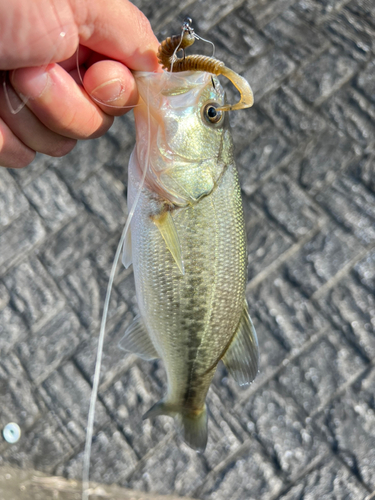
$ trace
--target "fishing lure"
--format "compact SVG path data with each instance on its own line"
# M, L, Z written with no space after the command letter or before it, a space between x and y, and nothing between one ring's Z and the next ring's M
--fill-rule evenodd
M219 361L223 361L228 371L240 385L248 384L254 379L258 370L258 341L248 311L245 295L247 268L246 238L239 181L233 157L233 145L226 111L250 107L253 103L252 91L247 81L216 59L197 55L186 56L185 51L195 40L195 32L187 21L180 35L167 38L160 46L158 56L165 71L160 73L135 72L135 76L141 98L140 103L134 110L137 139L129 164L128 206L132 207L132 219L125 239L123 261L125 266L133 265L137 296L140 313L127 330L121 344L124 349L148 360L160 358L165 366L168 382L167 394L145 414L144 419L168 414L174 418L185 442L194 449L203 452L207 442L207 411L205 401L207 392ZM224 75L240 90L240 101L232 105L227 103L217 75ZM183 57L176 56L179 50L183 50Z

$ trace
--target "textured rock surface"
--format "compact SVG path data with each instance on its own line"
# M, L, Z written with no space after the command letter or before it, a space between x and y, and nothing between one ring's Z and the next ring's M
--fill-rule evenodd
M224 500L371 499L375 490L375 365L375 8L372 0L297 0L165 1L137 0L160 39L177 31L184 16L192 16L198 34L215 42L218 57L246 76L254 88L256 104L251 110L231 114L231 120L244 202L249 259L247 296L260 344L260 375L248 389L238 388L220 365L208 397L210 418L208 447L204 455L198 455L182 444L168 417L142 422L142 414L162 396L166 382L163 367L157 362L149 363L124 354L118 345L137 310L132 272L119 268L114 284L105 345L91 459L92 480L158 494L177 494L201 499ZM118 118L110 131L101 139L82 142L66 158L54 159L39 155L26 170L0 170L0 429L12 420L22 426L21 440L12 445L0 440L0 463L77 479L81 477L85 430L101 312L110 266L126 215L127 162L135 139L133 117ZM229 100L236 97L228 85Z

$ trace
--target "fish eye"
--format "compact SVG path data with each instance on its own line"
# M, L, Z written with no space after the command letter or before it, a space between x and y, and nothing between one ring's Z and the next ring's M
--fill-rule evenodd
M217 103L211 103L213 102L206 104L203 109L203 115L205 120L210 124L217 124L221 122L223 118L224 115L222 111L218 111L217 109L220 105Z

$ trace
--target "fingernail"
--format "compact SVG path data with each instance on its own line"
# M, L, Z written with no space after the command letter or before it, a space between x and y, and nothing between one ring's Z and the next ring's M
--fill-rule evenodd
M46 70L48 68L26 68L24 69L15 70L12 75L11 80L13 87L18 91L24 96L31 99L35 99L41 97L48 85L49 81L49 76Z
M115 79L104 83L100 85L93 90L90 95L99 100L106 103L111 102L117 99L124 92L124 88L121 80Z

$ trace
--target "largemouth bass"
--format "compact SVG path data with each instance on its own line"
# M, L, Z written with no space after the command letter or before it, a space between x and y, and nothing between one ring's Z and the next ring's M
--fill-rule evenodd
M217 77L203 71L164 73L135 73L141 99L140 105L134 109L137 139L129 164L128 204L130 209L137 197L136 207L124 247L123 262L127 268L132 262L140 314L129 327L121 344L123 348L145 359L162 358L167 373L168 387L165 397L147 412L144 418L166 415L174 417L186 443L194 449L204 451L207 440L207 422L206 395L219 361L223 361L228 371L240 385L249 384L258 371L258 346L256 334L249 315L245 295L247 268L246 237L240 187L233 157L233 148L227 113L224 92Z

